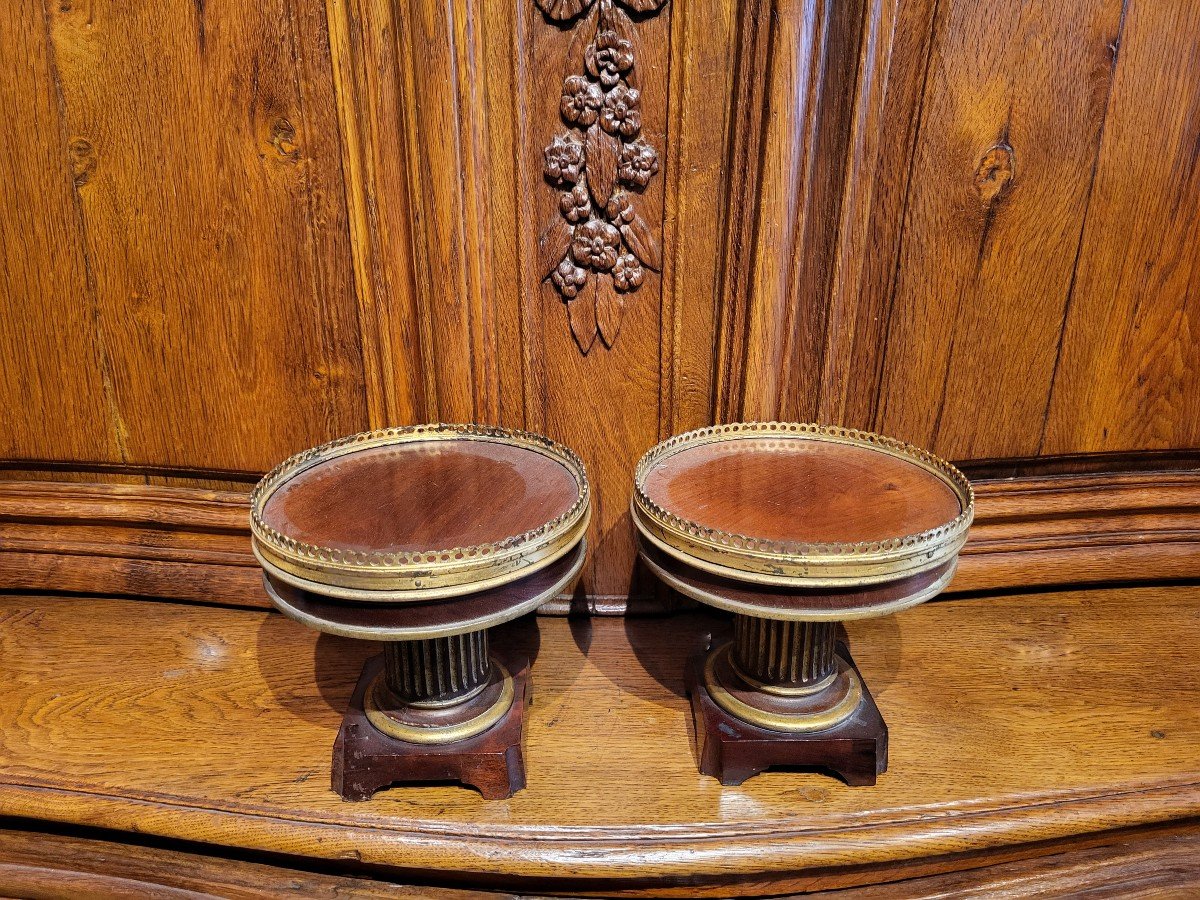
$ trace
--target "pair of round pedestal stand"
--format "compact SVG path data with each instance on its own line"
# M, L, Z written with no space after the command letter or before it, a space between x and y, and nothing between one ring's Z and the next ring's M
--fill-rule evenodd
M282 613L323 632L383 642L384 652L366 663L335 743L332 786L346 799L364 799L393 782L459 780L495 799L523 788L522 725L528 697L527 661L489 647L488 630L571 590L583 566L591 497L583 465L573 452L541 436L471 425L429 425L355 435L294 456L264 478L252 496L251 532L268 594ZM887 765L887 728L840 634L842 620L889 614L934 597L952 578L973 512L972 488L958 470L921 450L875 435L826 426L769 423L718 426L671 438L648 452L636 469L632 511L643 561L666 585L700 602L734 614L734 639L693 661L687 675L703 771L733 785L773 765L831 768L851 784L871 784Z
M591 499L583 466L573 452L540 436L477 426L430 425L361 434L319 447L287 460L262 481L252 496L253 548L263 567L266 591L281 612L319 631L383 642L383 654L367 661L335 742L332 785L345 799L362 800L390 783L455 780L475 786L487 798L504 798L525 786L521 747L524 712L528 699L528 661L489 648L489 628L531 612L546 601L571 590L583 566Z
M773 765L811 766L836 771L851 785L873 784L887 766L887 727L840 634L843 620L887 615L931 599L950 583L973 513L973 493L965 477L949 464L899 441L842 428L784 423L722 425L675 437L652 449L639 463L632 506L643 562L667 585L692 599L734 614L733 639L693 661L686 679L695 721L701 771L733 785Z

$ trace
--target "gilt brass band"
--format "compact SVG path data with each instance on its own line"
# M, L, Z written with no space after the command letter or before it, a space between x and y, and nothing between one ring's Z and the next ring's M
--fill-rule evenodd
M357 434L310 449L285 460L262 480L251 495L252 548L265 571L276 578L302 589L357 602L399 602L431 600L472 593L507 583L553 563L573 548L586 531L590 516L589 487L582 462L572 450L537 434L486 426L433 424L394 428ZM439 548L410 552L362 552L315 546L285 536L266 524L261 515L270 497L291 478L308 469L352 453L395 444L452 440L490 441L529 449L562 464L574 477L579 491L568 511L533 530L492 543L466 547Z
M720 576L759 584L801 588L882 583L928 570L955 559L966 539L973 514L973 489L959 469L927 452L897 440L857 430L825 425L769 422L720 425L685 433L664 441L645 454L637 465L631 510L633 520L641 535L655 546L687 564ZM887 454L919 466L942 480L957 495L962 512L949 523L920 533L872 543L795 543L771 541L712 529L664 510L646 494L645 479L654 467L678 452L703 444L773 437L789 442L799 439L852 445Z
M516 696L512 676L501 664L491 659L488 680L484 682L481 689L455 702L434 710L396 697L384 672L380 673L366 694L364 706L368 721L380 732L402 741L419 744L447 744L479 735L502 719L511 707Z

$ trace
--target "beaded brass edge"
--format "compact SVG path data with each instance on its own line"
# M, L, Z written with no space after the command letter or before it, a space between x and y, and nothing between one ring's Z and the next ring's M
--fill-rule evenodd
M974 492L968 480L956 467L924 450L892 438L848 428L816 424L767 422L718 425L677 435L653 447L639 460L635 472L635 488L631 506L636 527L655 545L684 562L719 575L763 584L811 587L878 583L936 568L958 554L974 514ZM843 444L874 450L913 463L942 479L956 494L962 511L944 525L915 534L874 542L797 542L773 541L709 528L663 509L645 493L645 480L653 466L686 449L700 445L771 436L786 440L804 439Z
M272 574L348 591L422 591L424 599L457 594L456 585L473 592L480 581L494 587L551 563L577 542L587 527L590 511L590 488L583 462L571 449L535 433L482 425L433 423L384 429L347 436L296 454L279 464L258 483L251 495L250 525L256 554ZM575 478L579 492L569 510L536 528L500 541L465 547L394 552L341 550L304 543L283 535L263 522L262 511L274 492L297 474L329 460L376 447L441 440L476 440L520 447L537 452L563 465Z

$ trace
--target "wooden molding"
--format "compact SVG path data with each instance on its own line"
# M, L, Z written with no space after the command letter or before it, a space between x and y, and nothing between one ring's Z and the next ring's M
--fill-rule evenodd
M267 606L256 561L249 550L248 499L243 493L161 486L0 481L0 589L68 591L160 597L235 605ZM976 481L977 513L951 592L1045 586L1200 577L1200 470L1170 472L1095 473ZM592 612L618 613L624 610L624 596L589 597ZM569 602L549 606L546 612L567 612ZM668 596L650 610L676 605Z

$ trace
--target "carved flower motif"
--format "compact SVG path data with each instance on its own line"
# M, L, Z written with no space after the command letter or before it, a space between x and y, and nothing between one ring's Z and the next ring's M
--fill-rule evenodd
M554 137L553 142L544 149L546 178L558 183L576 183L579 179L584 157L584 147L568 134L561 134Z
M586 127L595 122L600 109L604 104L604 96L598 85L594 84L583 75L573 75L565 79L560 106L561 114L566 121Z
M632 69L634 58L631 42L609 29L598 33L594 41L588 45L585 54L585 64L588 72L600 81L605 88L611 88L618 83L622 75Z
M618 226L631 223L635 217L636 212L629 194L621 191L613 194L606 205L606 213L609 221Z
M581 222L589 218L592 208L587 188L585 183L579 182L569 191L563 192L560 197L560 208L563 215L569 222L576 223Z
M620 238L618 230L606 221L593 219L575 228L570 253L578 264L600 271L606 271L612 268L617 261Z
M585 270L577 266L568 258L564 258L551 274L551 279L564 298L571 299L576 297L581 287L586 283L587 275Z
M645 187L653 175L657 173L659 168L657 154L653 147L640 140L624 145L618 169L618 175L620 179L628 184L639 187Z
M640 287L643 281L644 275L643 269L634 255L628 253L619 256L612 270L613 281L617 290L623 292L633 291Z
M603 109L600 115L601 127L613 135L619 134L628 138L634 137L640 129L639 91L619 84L605 96Z

